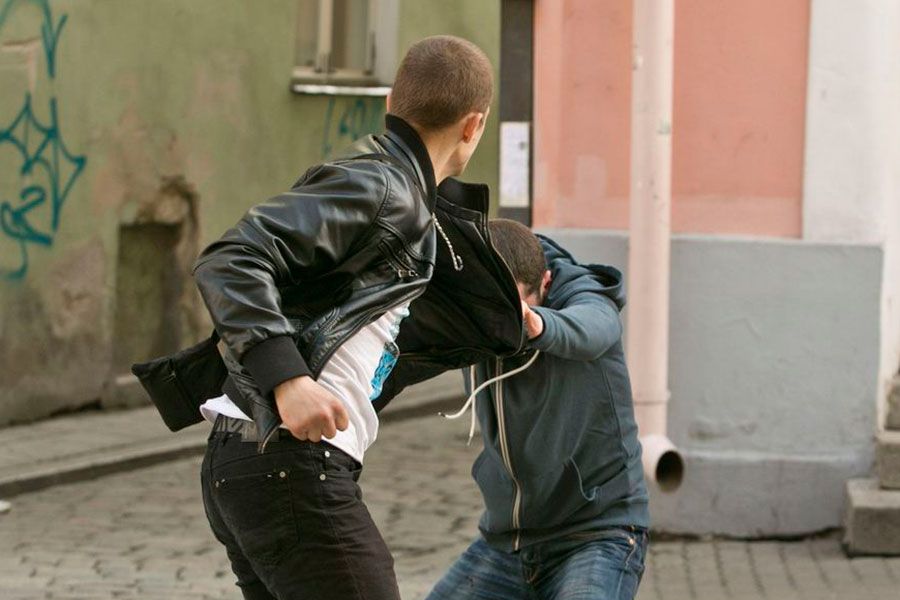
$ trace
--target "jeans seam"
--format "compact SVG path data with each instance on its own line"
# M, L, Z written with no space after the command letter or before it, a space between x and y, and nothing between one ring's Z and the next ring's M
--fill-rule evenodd
M323 482L319 480L316 486L316 492L332 533L340 548L341 552L341 558L345 564L348 573L353 583L354 589L358 598L362 599L363 597L355 574L346 555L343 537L339 535L333 521L329 508L325 505L322 487ZM308 451L310 455L311 462L316 463L313 460L313 449L308 446Z
M294 499L294 487L295 477L291 477L291 471L288 469L287 477L288 481L287 482L288 502L290 509L292 523L294 531L296 537L296 541L291 550L299 546L302 542L302 532L299 519L297 517ZM278 562L279 566L288 553L285 553Z
M524 583L530 588L534 588L534 585L538 578L538 569L530 567L520 558L519 561L521 570Z
M632 543L631 549L624 562L623 568L619 573L616 589L616 598L621 597L621 590L624 579L626 575L634 572L634 569L631 567L630 563L638 548L639 543L637 539L637 535L636 534L631 537ZM639 581L640 579L640 574L635 573Z
M632 538L631 537L632 545L631 549L626 559L626 566L628 566L628 564L633 557L637 549L638 542Z
M618 572L617 582L616 587L615 594L615 598L619 599L621 596L622 583L623 583L626 572L627 566Z

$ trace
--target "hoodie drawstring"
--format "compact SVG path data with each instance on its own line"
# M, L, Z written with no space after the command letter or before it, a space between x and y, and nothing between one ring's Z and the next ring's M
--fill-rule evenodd
M449 420L456 419L464 415L467 410L471 407L471 423L467 446L470 444L474 436L476 421L476 416L475 403L477 398L477 394L487 387L494 383L517 374L525 370L531 366L540 354L540 351L536 350L529 360L521 366L511 371L499 375L487 380L481 384L471 392L463 406L459 411L451 415L440 412L439 415ZM469 367L469 377L470 389L474 388L475 374L475 365Z

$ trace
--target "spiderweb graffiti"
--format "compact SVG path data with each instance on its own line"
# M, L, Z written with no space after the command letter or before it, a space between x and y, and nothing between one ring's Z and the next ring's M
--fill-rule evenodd
M3 256L0 265L0 277L7 280L21 279L26 275L29 265L28 249L30 245L51 246L60 224L61 210L73 186L85 167L87 160L85 156L74 155L66 148L60 131L56 97L49 98L47 109L48 117L43 119L36 113L32 96L25 91L22 108L8 126L0 126L0 150L9 143L21 160L19 171L20 189L9 199L7 190L0 189L0 234L13 241L19 250L19 257ZM4 0L0 6L0 33L15 6L26 4L35 5L40 9L42 16L41 38L48 76L51 80L55 78L55 54L66 16L62 16L54 23L48 0ZM49 214L49 219L39 216Z

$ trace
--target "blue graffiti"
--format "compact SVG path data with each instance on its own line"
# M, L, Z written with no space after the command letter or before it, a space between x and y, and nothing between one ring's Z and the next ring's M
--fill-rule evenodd
M54 24L50 7L49 0L6 0L0 10L0 30L2 28L13 7L17 4L26 3L36 5L42 14L43 20L41 31L42 42L48 71L51 78L55 77L55 60L56 50L61 31L67 19L67 15L61 16L58 22Z
M0 130L0 144L9 143L17 149L22 159L21 176L32 176L38 168L45 173L49 181L49 190L37 185L27 185L19 193L20 204L14 207L9 201L0 201L0 230L10 238L19 242L21 256L19 268L1 273L8 279L18 279L25 276L28 266L27 244L31 243L46 246L52 245L53 237L59 226L61 210L64 202L76 180L85 166L86 158L82 156L73 156L66 148L59 132L56 99L50 99L50 125L40 123L33 111L30 93L26 94L25 105L9 127ZM29 220L29 213L45 204L49 197L51 206L51 216L49 228L42 230Z
M321 150L322 159L326 159L331 157L336 145L339 149L368 134L378 132L383 128L382 124L385 112L385 103L383 98L364 98L348 99L342 108L337 110L336 100L333 96L329 101L326 111L323 140Z
M27 273L29 264L28 245L51 246L59 226L62 207L76 181L86 166L87 158L82 155L74 155L65 147L59 126L57 100L54 96L48 100L49 122L42 122L35 111L31 94L26 91L22 108L7 127L0 127L0 145L10 144L21 158L20 176L29 179L40 172L46 176L46 187L32 183L23 186L18 193L18 202L0 201L0 232L18 244L20 254L17 267L12 269L0 268L0 277L9 280L22 279ZM48 0L6 0L0 9L0 31L4 25L14 6L25 3L35 5L41 10L43 21L41 36L48 76L54 80L56 52L62 29L67 19L66 14L54 23ZM36 210L50 203L50 223L42 227L35 222Z

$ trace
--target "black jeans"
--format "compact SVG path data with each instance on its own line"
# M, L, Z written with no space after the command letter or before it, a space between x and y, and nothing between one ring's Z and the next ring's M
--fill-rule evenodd
M247 600L332 599L400 600L393 565L393 560L363 501L358 481L362 466L343 452L325 443L304 442L288 436L269 442L265 453L258 455L256 442L244 442L239 433L214 431L210 436L201 474L204 507L214 535L225 547L239 586Z

